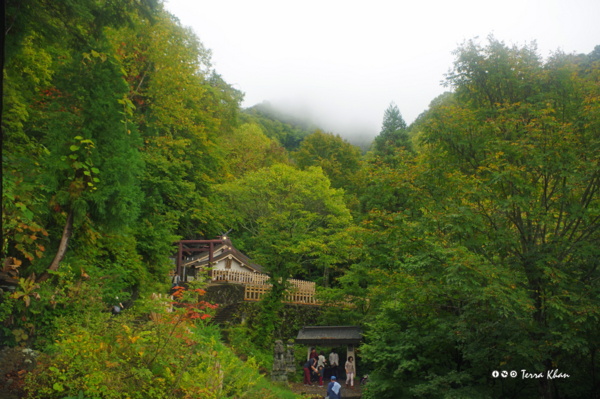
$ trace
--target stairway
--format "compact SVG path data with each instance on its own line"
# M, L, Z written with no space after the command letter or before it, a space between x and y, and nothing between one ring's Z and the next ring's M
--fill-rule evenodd
M240 302L235 302L224 307L218 310L217 314L215 316L212 320L211 324L218 324L222 329L230 318L238 309Z

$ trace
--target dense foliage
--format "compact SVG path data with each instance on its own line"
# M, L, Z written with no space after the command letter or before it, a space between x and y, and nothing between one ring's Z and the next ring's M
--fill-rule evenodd
M421 130L422 153L392 169L384 166L375 172L381 188L395 188L403 193L400 204L372 211L368 223L368 258L352 270L370 281L368 295L380 305L367 323L370 327L370 341L362 353L376 366L376 381L368 393L374 397L396 397L407 394L423 397L594 397L600 393L596 382L599 304L598 278L598 182L597 178L598 112L600 65L585 57L558 53L543 62L533 46L509 47L492 38L485 48L469 40L456 51L457 60L446 81L454 90L454 101L443 101L428 112ZM492 370L517 370L517 379L495 380ZM567 379L547 379L547 375L556 369L571 376ZM532 381L522 378L522 370L545 376Z
M297 164L302 170L312 166L320 166L331 182L332 187L337 189L344 188L350 188L352 180L361 167L360 154L360 150L343 139L339 135L335 135L318 130L304 139L299 149L294 155Z
M372 371L366 398L599 398L600 236L600 46L587 56L557 53L543 60L534 45L508 46L490 36L486 46L468 40L455 51L456 60L445 79L449 91L437 97L409 127L394 102L384 113L382 129L366 155L338 135L323 132L307 119L289 116L266 102L241 111L243 94L224 81L211 65L210 51L158 2L147 0L50 2L28 0L7 2L7 48L4 72L2 131L2 274L21 277L13 293L1 296L0 315L3 344L36 346L45 353L36 371L28 377L38 397L88 396L93 397L248 397L286 395L260 380L253 355L264 372L270 367L272 341L300 326L296 321L283 328L285 312L281 301L292 277L316 281L323 302L321 323L362 325L366 342L359 350L361 369ZM231 228L233 243L263 267L274 285L249 324L235 327L234 349L249 359L245 367L221 342L217 330L205 324L214 306L188 294L173 314L147 298L153 292L167 293L173 241L213 237ZM522 378L523 372L545 376L557 369L569 378ZM126 313L112 319L107 310L123 301ZM493 371L517 371L518 378L494 378Z
M310 120L303 118L298 118L285 113L277 109L267 102L263 102L247 109L240 116L243 121L260 125L266 136L278 143L290 151L298 149L302 141L309 135L318 129Z

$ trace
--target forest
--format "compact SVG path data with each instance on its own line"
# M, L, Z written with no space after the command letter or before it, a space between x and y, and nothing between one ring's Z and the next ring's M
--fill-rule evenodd
M369 148L360 148L306 120L287 115L267 102L243 109L244 94L225 81L211 65L211 52L157 0L7 0L2 120L2 268L0 276L0 347L36 351L36 364L9 380L0 375L0 396L38 398L300 398L298 394L269 381L274 340L290 338L282 332L282 300L293 278L315 282L321 305L319 324L361 326L364 338L357 352L362 374L370 374L362 398L496 399L513 398L600 398L600 44L589 55L558 52L543 58L534 43L510 46L495 37L468 40L453 50L454 60L443 80L444 90L412 124L407 124L395 103L382 110L382 129ZM171 289L172 258L178 240L213 239L227 232L236 246L264 268L273 283L270 293L256 305L254 323L234 326L235 339L229 341L211 320L220 308L205 298L206 287L200 283ZM167 312L167 295L174 294L175 312ZM113 318L110 308L124 303L124 312ZM497 377L501 371L517 371L517 377Z

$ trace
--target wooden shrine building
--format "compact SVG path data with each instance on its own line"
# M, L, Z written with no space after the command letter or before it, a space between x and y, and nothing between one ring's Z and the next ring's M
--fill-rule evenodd
M172 275L174 284L180 281L186 282L192 279L206 279L212 284L241 284L245 286L244 301L258 301L271 290L270 278L264 271L263 267L253 261L234 246L229 237L223 235L213 240L183 240L175 243L178 247L178 252L171 259L177 268ZM315 297L316 290L314 282L296 279L290 279L291 288L283 300L288 303L306 305L319 305Z
M333 348L347 345L347 357L352 356L354 360L355 374L355 378L358 378L357 363L355 352L356 345L359 345L362 339L362 332L359 326L305 326L299 332L295 341L296 344L303 344L308 346L307 361L310 356L311 347L318 345ZM340 366L342 370L346 360L340 359Z

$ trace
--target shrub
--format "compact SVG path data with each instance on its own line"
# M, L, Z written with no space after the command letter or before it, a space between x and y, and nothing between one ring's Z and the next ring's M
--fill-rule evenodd
M273 367L273 352L256 345L253 341L249 329L244 325L238 325L240 326L233 327L229 329L229 341L233 350L240 356L250 359L253 358L263 373L270 373Z
M225 396L240 396L257 383L256 363L250 358L244 369L239 367L239 360L231 354L218 352L218 337L207 323L214 306L202 301L196 301L194 296L203 294L203 290L187 291L180 289L177 294L177 306L172 313L166 312L164 303L147 299L142 302L140 307L149 312L141 319L133 312L126 312L116 317L100 313L96 319L103 319L104 323L89 323L85 325L79 321L69 325L65 325L52 349L53 354L40 356L38 368L28 376L27 385L31 398L63 398L67 396L76 396L80 391L87 398L176 398L191 397L214 398Z

